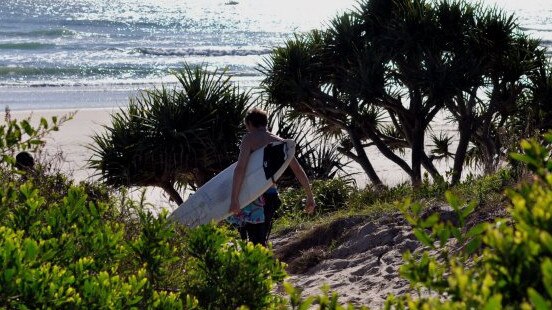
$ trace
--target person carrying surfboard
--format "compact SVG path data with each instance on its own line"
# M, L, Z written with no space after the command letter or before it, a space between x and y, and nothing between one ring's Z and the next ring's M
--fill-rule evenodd
M281 202L278 197L278 193L275 187L271 187L260 197L244 208L240 209L239 195L243 182L246 169L250 154L256 150L265 146L272 142L276 142L285 140L280 137L269 132L267 128L268 122L268 116L266 112L256 108L249 111L244 120L247 131L240 144L240 152L233 176L231 199L229 210L234 216L228 220L238 227L241 236L256 244L266 245L267 240L271 229L274 212ZM290 162L289 166L305 191L307 196L305 210L309 214L313 213L316 206L313 196L309 180L304 170L295 157Z

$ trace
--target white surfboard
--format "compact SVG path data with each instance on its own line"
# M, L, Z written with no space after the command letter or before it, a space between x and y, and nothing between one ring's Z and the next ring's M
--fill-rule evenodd
M233 176L236 164L234 163L218 174L202 186L174 211L169 218L191 227L208 223L213 220L218 221L222 220L230 215L229 208L230 204ZM250 156L239 197L240 205L241 209L259 197L274 184L274 183L283 173L288 166L295 153L295 142L292 140L283 140L285 141L271 143L266 146L255 151Z

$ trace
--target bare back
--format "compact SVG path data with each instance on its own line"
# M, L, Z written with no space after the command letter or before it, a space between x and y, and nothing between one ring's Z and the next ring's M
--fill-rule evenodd
M242 142L240 149L242 151L251 153L258 149L263 147L272 142L282 141L283 139L265 130L257 130L247 133Z

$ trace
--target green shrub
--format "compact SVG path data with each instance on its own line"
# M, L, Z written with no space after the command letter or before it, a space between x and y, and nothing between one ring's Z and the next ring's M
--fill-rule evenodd
M354 189L349 183L344 180L338 179L332 179L330 180L314 180L312 183L312 188L313 194L317 207L315 213L319 215L336 211L341 210L345 208L348 200L353 193ZM287 188L280 193L280 197L282 201L282 205L278 211L277 216L284 216L292 218L303 218L305 205L304 200L306 197L303 189Z
M167 220L167 211L165 209L159 216L155 217L149 212L140 211L139 213L141 228L139 236L129 244L137 258L139 265L145 265L147 276L152 285L156 286L161 279L168 273L167 267L173 262L179 259L176 255L178 248L168 242L175 236L175 231L170 225Z
M243 305L251 309L262 309L279 304L281 302L279 298L271 293L276 283L282 281L286 275L283 264L276 260L270 249L257 245L233 238L229 234L224 228L209 225L205 225L190 231L187 237L186 249L190 257L186 267L186 279L184 286L184 291L198 298L200 306L207 309L235 309Z
M285 277L284 265L277 261L269 249L235 240L228 231L210 226L190 230L168 221L166 211L154 216L143 202L130 201L124 192L117 198L107 187L89 183L74 184L71 179L60 173L49 173L47 168L39 166L20 175L13 174L13 153L41 144L43 135L58 127L51 128L44 119L35 130L28 121L9 120L8 124L0 126L0 147L2 158L0 166L0 269L0 308L16 308L125 309L129 308L160 309L234 308L245 306L253 309L279 305L282 299L273 293L274 284Z
M349 201L349 205L357 209L361 209L367 206L373 205L377 203L384 203L393 202L404 199L405 195L406 196L412 195L412 186L408 183L403 183L398 185L391 188L387 188L377 187L368 186L362 190L356 191Z
M184 308L178 294L152 290L151 285L149 260L132 270L120 270L121 263L133 255L133 251L124 239L124 224L105 220L103 215L111 209L108 205L101 203L96 205L88 200L83 188L79 187L71 187L64 198L57 203L47 205L39 190L29 181L17 187L14 182L0 184L0 209L6 216L0 219L0 261L2 265L0 284L0 305L10 308L84 308L89 309L100 308L117 309L135 307L145 307ZM143 227L154 226L159 230L152 218L143 218ZM151 231L155 235L166 236L166 235ZM140 243L140 239L133 242Z
M25 179L27 174L35 174L34 168L30 170L26 169L18 170L23 167L16 166L16 153L23 151L36 152L40 150L45 143L45 137L50 133L54 131L58 131L60 125L73 118L74 112L59 118L55 116L49 121L45 118L41 118L36 125L32 124L31 115L21 120L13 119L8 108L5 109L4 123L0 124L0 179L4 182L15 181ZM0 213L0 216L4 215Z
M419 217L418 207L414 205L406 212L407 218L414 226L414 230L418 239L431 248L435 249L440 255L430 255L428 251L417 254L406 253L406 263L401 268L401 274L411 281L412 287L419 289L424 288L434 293L429 297L415 298L411 296L389 297L385 308L404 309L550 309L552 305L552 168L551 152L552 132L545 136L545 145L541 145L535 140L524 140L521 144L524 154L512 154L513 158L526 164L534 174L534 180L515 189L508 189L506 193L511 203L509 210L512 219L497 219L493 224L481 224L472 228L466 232L463 226L465 217L473 210L474 203L465 205L452 194L448 194L449 202L457 212L460 219L458 226L448 223L442 223L436 214L426 218ZM453 236L460 246L460 253L450 254L448 236Z
M515 180L509 167L507 167L499 170L495 173L478 177L470 176L463 182L452 189L455 194L460 197L467 200L476 200L478 204L482 204L489 200L490 196L501 194L505 187L513 184Z
M230 309L242 306L257 309L281 304L281 298L273 293L274 285L285 278L284 265L277 260L269 249L239 240L225 229L207 225L191 230L183 229L168 221L166 211L154 217L138 205L134 211L135 217L122 221L114 214L116 207L105 203L95 204L89 200L84 187L70 187L65 196L57 203L48 204L30 180L21 185L11 182L0 185L0 209L6 216L0 219L0 263L3 267L0 276L0 305L12 308L100 308L117 309L135 307L139 308L186 309L201 308Z

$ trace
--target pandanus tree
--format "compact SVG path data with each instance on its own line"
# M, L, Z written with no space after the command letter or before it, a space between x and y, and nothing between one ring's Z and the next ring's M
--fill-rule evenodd
M534 115L535 127L540 133L544 133L552 129L552 65L549 58L540 66L538 71L532 77L532 85L534 88L529 101L529 105L532 111L531 113L521 113L526 119L532 115Z
M465 75L463 86L446 104L448 112L458 124L459 140L455 155L452 179L453 184L459 182L465 161L478 161L487 173L493 172L506 153L504 139L510 136L519 136L522 132L514 132L510 123L522 117L524 102L542 87L531 80L542 66L545 58L543 48L539 46L539 41L530 38L521 32L512 15L507 15L496 9L478 11L465 4L460 11L446 2L440 5L439 10L447 13L446 23L452 28L470 34L451 41L451 50Z
M552 128L552 65L549 59L543 59L538 68L530 77L531 91L523 102L519 116L513 119L509 124L515 131L524 133L523 137L532 137L536 134L543 134Z
M363 148L361 133L362 129L358 120L363 118L364 114L371 112L363 102L348 99L348 94L337 87L332 80L333 76L330 65L326 63L325 46L326 32L313 31L304 35L299 35L293 40L286 42L285 46L276 48L263 66L265 77L263 83L268 95L268 101L273 104L275 111L290 109L295 112L290 114L291 121L300 120L303 124L307 120L322 132L331 131L348 137L351 145L356 150L356 154L351 153L347 154L363 168L373 183L382 184ZM357 110L356 114L350 113Z
M293 111L282 110L270 114L269 121L269 127L279 136L285 139L293 139L296 143L295 157L304 170L309 179L314 180L325 180L332 179L338 176L343 180L350 182L354 182L352 169L348 169L351 160L345 160L345 156L338 151L339 146L335 144L335 138L330 135L321 135L311 126L305 126L305 124L297 121L290 121L290 117L286 117L286 114ZM300 185L290 169L287 169L278 181L278 185L284 187L298 187Z
M329 130L341 133L341 151L359 164L374 184L381 183L364 149L375 146L380 153L402 168L410 177L414 186L421 184L422 166L437 180L442 178L433 161L452 154L446 146L453 139L442 135L433 135L438 148L428 155L426 138L437 115L441 112L451 116L458 125L461 133L460 142L456 150L452 181L457 182L460 178L467 150L470 142L486 154L482 159L495 158L499 148L494 142L497 128L516 112L515 107L527 88L528 75L536 68L535 62L541 55L537 41L529 39L520 32L512 17L493 9L487 9L462 2L444 1L434 4L419 0L369 0L360 4L356 10L336 17L326 30L307 33L288 41L284 47L276 48L263 65L264 84L269 100L277 108L292 108L296 117L313 119L319 132ZM410 152L410 161L401 155L407 148Z
M249 93L240 91L223 72L209 72L205 69L186 65L176 76L178 80L177 87L170 89L162 87L142 92L140 96L130 100L128 108L122 109L113 115L111 125L105 126L105 131L97 134L93 137L94 143L90 147L94 153L89 162L90 167L97 169L102 180L107 184L115 186L156 186L162 188L175 203L182 204L182 198L177 190L180 186L195 188L203 184L234 161L238 157L240 139L245 129L243 120L251 101Z
M421 165L425 166L435 177L440 177L424 149L424 134L431 120L444 104L436 99L429 98L428 71L422 64L433 59L440 48L437 29L429 15L420 19L418 14L432 15L429 9L417 1L418 7L409 8L387 1L372 1L360 6L359 11L342 15L333 20L328 31L315 31L291 41L283 48L276 49L267 61L264 70L267 77L264 82L271 101L277 106L288 106L319 120L321 130L339 130L342 134L341 151L359 164L374 184L382 184L366 154L365 147L374 146L385 156L394 162L410 175L414 185L421 183ZM406 148L412 148L412 160L410 165L398 154ZM289 81L295 81L292 88ZM294 90L295 96L290 95Z

